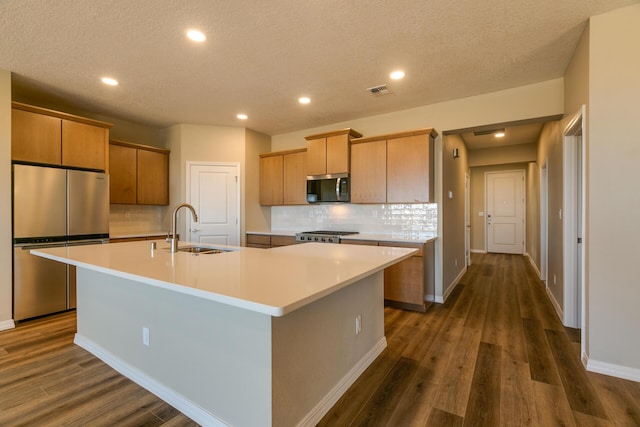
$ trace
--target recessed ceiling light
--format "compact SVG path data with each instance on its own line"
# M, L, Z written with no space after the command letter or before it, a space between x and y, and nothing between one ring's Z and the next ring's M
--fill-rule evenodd
M503 132L498 132L493 135L497 138L501 138L505 136L505 133Z
M101 80L104 84L112 86L116 86L120 83L117 80L109 77L102 77Z
M200 31L195 29L188 29L186 33L187 37L193 41L198 42L204 42L206 39L206 35Z
M396 80L402 79L405 75L404 71L398 70L396 71L395 71L390 74L390 78Z
M241 120L247 120L248 118L249 117L245 114L239 113L236 117Z
M309 104L311 100L307 97L300 97L298 101L302 104Z

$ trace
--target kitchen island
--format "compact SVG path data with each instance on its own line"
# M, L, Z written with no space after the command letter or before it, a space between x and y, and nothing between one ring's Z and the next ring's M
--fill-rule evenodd
M155 250L145 241L118 244L46 249L31 252L37 255L77 266L77 311L78 327L75 342L123 374L154 393L202 425L265 426L315 425L364 370L385 348L383 309L383 269L411 256L414 250L402 248L320 244L311 243L271 249L233 248L226 253L197 255L184 252L170 253L165 243L158 241Z

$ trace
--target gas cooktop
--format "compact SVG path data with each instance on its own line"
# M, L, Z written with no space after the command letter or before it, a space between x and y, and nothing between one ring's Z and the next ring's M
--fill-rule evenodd
M298 233L296 235L296 241L301 242L313 242L336 243L340 243L340 236L355 234L359 233L356 231L349 231L327 230L317 230L315 231L309 231Z

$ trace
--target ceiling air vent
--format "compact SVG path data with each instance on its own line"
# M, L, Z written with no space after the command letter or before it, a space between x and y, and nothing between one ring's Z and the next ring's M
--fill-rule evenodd
M367 88L366 90L372 94L378 96L389 94L390 92L386 84L382 84L384 85L374 86L376 87Z

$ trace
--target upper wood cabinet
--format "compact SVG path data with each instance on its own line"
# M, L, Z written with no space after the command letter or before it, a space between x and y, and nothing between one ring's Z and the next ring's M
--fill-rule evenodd
M108 135L111 124L42 108L14 102L12 106L12 160L43 164L67 166L108 171Z
M272 153L260 154L260 205L283 205L283 155L269 155Z
M386 153L386 140L361 143L355 143L351 145L351 203L386 203L387 189L386 166L387 162Z
M110 203L115 204L164 205L169 204L169 157L170 151L154 147L119 141L111 140L109 145L110 165Z
M306 149L299 149L289 151L266 153L260 155L260 204L269 206L280 205L293 205L306 204L306 188L307 162Z
M307 157L306 150L300 150L302 151L285 154L283 156L283 203L287 205L307 204L306 195Z
M434 177L433 158L434 140L437 135L436 131L429 128L414 131L356 139L351 142L351 203L432 203L434 199Z
M351 139L360 137L363 135L350 128L341 130L313 135L305 137L307 141L307 175L323 175L343 173L348 173L350 164L350 153L349 146Z
M434 177L433 156L435 132L426 133L387 139L387 203L425 203L434 201Z

